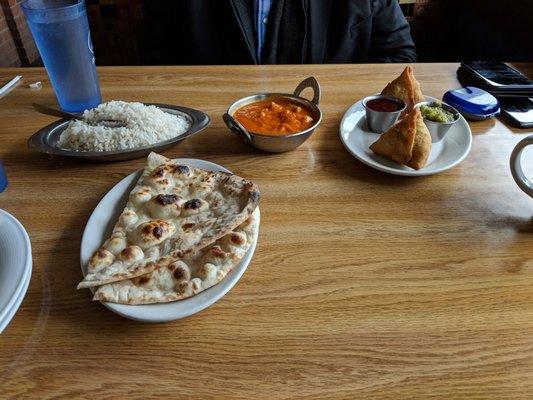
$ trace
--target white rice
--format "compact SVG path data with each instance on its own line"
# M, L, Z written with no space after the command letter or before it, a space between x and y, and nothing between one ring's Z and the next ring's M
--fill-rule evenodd
M90 110L86 110L83 115L83 120L72 120L61 134L58 143L61 148L80 151L112 151L132 149L149 145L168 140L182 134L190 128L190 122L183 116L166 113L155 106L149 106L136 102L110 101ZM103 120L118 120L124 123L125 127L110 127L96 124Z

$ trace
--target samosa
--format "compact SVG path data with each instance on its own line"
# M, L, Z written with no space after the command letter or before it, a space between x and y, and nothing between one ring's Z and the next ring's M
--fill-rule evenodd
M414 169L418 170L426 165L431 149L431 136L423 120L420 109L414 109L380 136L380 138L369 147L376 154L381 155L395 162L406 165Z
M381 93L383 95L387 95L397 97L404 101L407 105L406 109L403 114L405 115L413 109L416 104L425 101L425 99L420 88L420 85L414 76L412 67L407 66L399 77L388 84Z

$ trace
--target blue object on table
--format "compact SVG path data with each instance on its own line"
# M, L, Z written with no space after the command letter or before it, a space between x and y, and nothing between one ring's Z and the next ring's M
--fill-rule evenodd
M4 191L8 184L7 177L7 176L3 167L2 163L0 161L0 193Z
M83 0L58 0L54 1L28 0L21 5L54 89L59 105L64 111L77 113L95 107L101 103L101 95L90 34L85 4Z
M481 89L474 87L466 87L459 89L451 90L445 93L443 97L443 101L457 109L465 118L473 120L484 120L499 114L500 112L500 106L497 98L491 94Z

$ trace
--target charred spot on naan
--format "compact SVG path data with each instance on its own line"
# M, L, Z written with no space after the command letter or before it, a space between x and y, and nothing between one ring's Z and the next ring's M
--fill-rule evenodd
M175 194L158 194L154 199L156 203L163 206L176 203L178 201L179 197Z
M175 174L180 175L184 175L188 176L190 173L190 169L188 166L179 164L177 165L172 165L171 170L172 173Z
M141 271L151 271L155 270L158 266L159 265L155 262L151 261L145 264L143 263L139 263L133 264L133 268L131 270L132 274L135 275L139 275L140 270Z
M164 166L160 166L154 170L150 176L155 179L162 178L165 174L165 168Z
M231 257L231 253L227 252L226 252L218 245L214 245L206 252L202 259L204 264L205 263L209 263L213 264L218 265L222 264L225 260Z
M229 242L234 245L244 245L246 242L246 237L245 235L241 233L234 232L229 235Z
M178 282L183 281L187 281L191 279L191 272L189 267L182 261L177 260L166 267L172 272L173 278L177 280Z
M144 253L142 249L138 246L134 245L133 245L125 247L119 254L118 257L123 261L127 263L130 263L135 262L140 260L144 258Z
M160 179L152 181L152 185L156 187L159 190L165 190L172 186L171 185L170 181L166 178L161 178L163 179Z
M162 242L174 234L175 229L174 225L168 221L160 219L155 219L141 224L137 227L132 238L135 243L143 249L146 249Z
M197 214L206 210L209 208L209 204L204 200L197 198L193 198L184 203L182 208L182 212L183 216L190 216L196 214Z
M209 251L209 252L213 257L218 258L225 258L227 255L227 253L223 251L221 247L219 246L213 246Z
M89 262L88 267L90 269L97 269L109 266L113 261L115 257L112 253L105 249L101 248L94 253Z
M147 275L143 275L139 277L135 278L134 279L136 284L139 285L143 285L149 282L150 281L150 277L148 273Z
M254 203L257 203L259 201L260 197L260 193L258 191L252 190L249 192L249 196L250 200Z
M158 194L149 201L146 206L149 213L152 217L157 218L162 218L167 219L174 218L179 216L181 212L181 208L182 200L178 195L174 194Z

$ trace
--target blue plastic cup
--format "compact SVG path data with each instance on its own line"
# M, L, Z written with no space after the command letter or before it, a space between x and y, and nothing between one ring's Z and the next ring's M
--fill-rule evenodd
M54 89L59 105L64 111L77 113L95 107L101 103L101 97L85 4L83 0L28 0L22 3L22 8Z
M1 160L0 163L0 193L4 191L8 185L7 176L4 169Z

